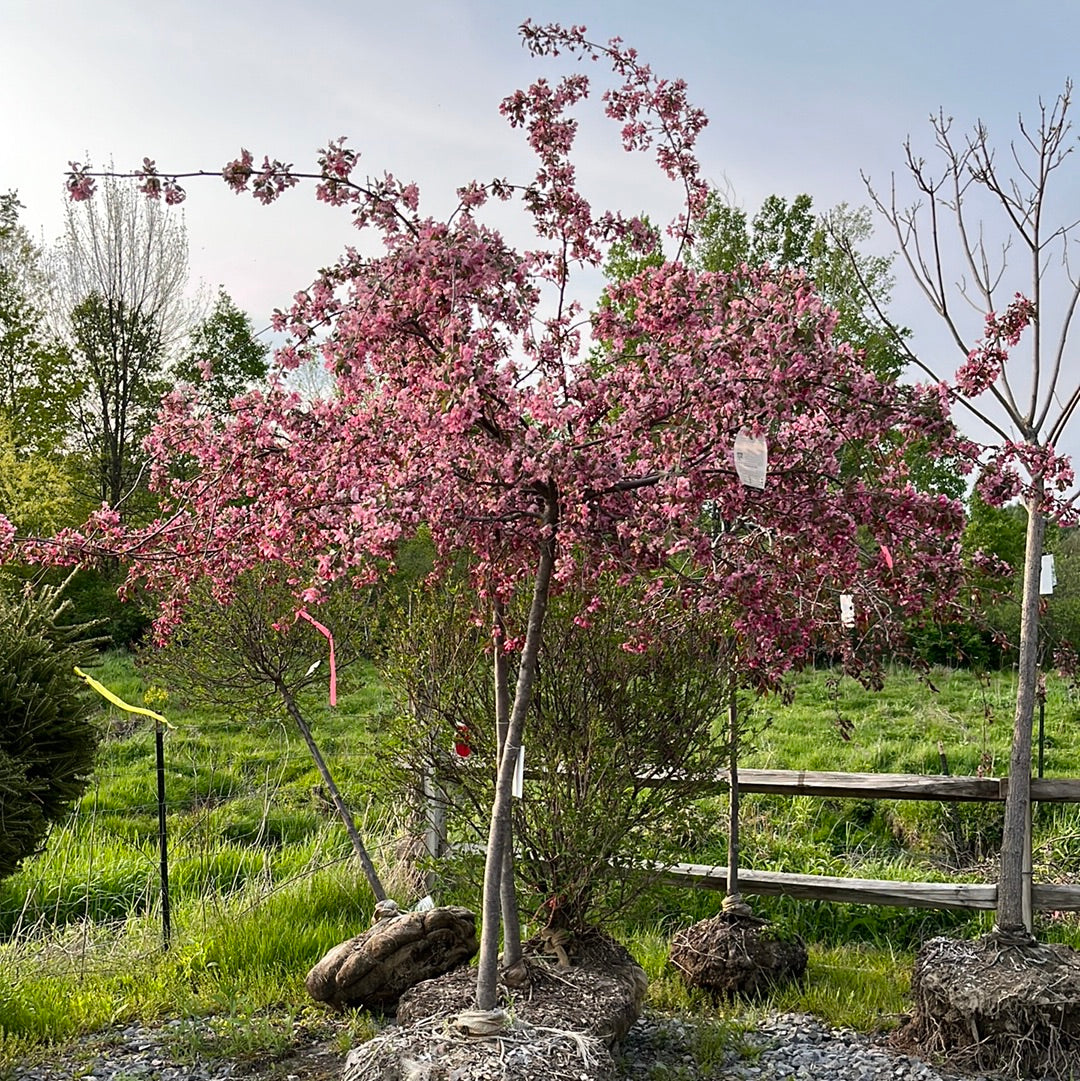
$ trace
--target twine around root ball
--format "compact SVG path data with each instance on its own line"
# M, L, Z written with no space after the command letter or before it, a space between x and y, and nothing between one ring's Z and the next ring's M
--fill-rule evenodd
M428 1078L441 1066L450 1077L488 1077L484 1067L489 1062L498 1069L492 1077L521 1077L542 1076L546 1081L577 1080L600 1068L602 1076L608 1076L602 1067L611 1060L602 1039L578 1032L512 1021L505 1010L463 1012L449 1021L444 1017L425 1018L404 1029L395 1029L373 1039L349 1053L342 1081L362 1081L375 1077ZM387 1074L388 1058L397 1059L399 1074Z

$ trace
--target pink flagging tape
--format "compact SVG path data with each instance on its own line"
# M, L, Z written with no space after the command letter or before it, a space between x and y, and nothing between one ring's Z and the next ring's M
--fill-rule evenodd
M333 635L327 627L312 617L305 609L301 609L296 615L306 620L326 638L329 644L329 666L330 680L329 701L330 707L336 707L337 701L337 689L336 670L335 649Z

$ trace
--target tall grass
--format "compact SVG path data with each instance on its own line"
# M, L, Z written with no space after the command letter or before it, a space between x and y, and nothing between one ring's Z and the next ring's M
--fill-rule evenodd
M172 940L163 950L153 726L115 710L102 710L105 739L93 784L69 820L54 830L44 851L0 885L0 1077L12 1063L57 1042L123 1021L213 1015L217 1028L193 1027L187 1034L235 1055L279 1045L296 1020L312 1016L302 976L329 947L367 927L374 901L353 859L346 835L320 798L319 777L299 737L277 715L239 718L190 707L166 689L151 689L151 699L175 727L165 736ZM877 694L819 672L800 677L792 705L769 700L759 704L745 766L896 772L939 772L939 741L952 773L1002 772L1011 730L1012 677L1006 673L981 682L968 673L933 672L928 683L899 670ZM880 800L850 801L747 795L744 799L743 864L748 868L911 879L993 878L999 808ZM902 1012L913 951L931 934L979 934L988 917L970 914L754 898L755 908L811 942L809 980L762 1003L760 1008L811 1011L833 1023L871 1029ZM370 671L344 678L340 708L333 712L315 697L305 703L316 737L385 875L393 877L402 836L414 830L379 787L379 759L403 752L384 743L381 719L391 707ZM665 961L671 931L717 911L719 895L658 886L641 897L616 930L649 971L651 1005L735 1024L733 1012L683 988ZM1075 807L1047 805L1035 813L1037 879L1060 878L1072 855L1080 856L1080 818ZM1080 705L1067 685L1048 681L1046 773L1068 776L1080 761ZM715 827L685 838L687 859L725 863L725 801L705 803ZM94 674L128 701L140 702L147 691L129 658L112 654ZM1039 920L1043 937L1080 944L1076 917L1059 913Z

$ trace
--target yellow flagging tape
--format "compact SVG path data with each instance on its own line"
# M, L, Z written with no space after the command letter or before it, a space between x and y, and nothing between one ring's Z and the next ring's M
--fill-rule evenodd
M172 730L174 726L162 715L148 708L131 705L120 698L98 681L84 672L77 665L74 669L75 674L84 680L92 688L111 703L121 709L134 714L144 715L154 719Z

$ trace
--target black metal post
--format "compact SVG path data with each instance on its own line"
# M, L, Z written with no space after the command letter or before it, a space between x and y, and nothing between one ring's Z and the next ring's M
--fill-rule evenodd
M171 931L168 878L168 854L167 843L165 777L164 746L164 727L159 720L156 724L156 751L160 869L163 949L167 951L170 945Z

